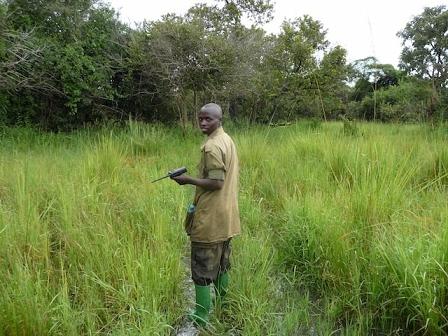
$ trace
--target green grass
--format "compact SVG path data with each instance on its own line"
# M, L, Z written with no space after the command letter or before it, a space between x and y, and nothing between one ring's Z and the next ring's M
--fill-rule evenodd
M238 146L241 167L240 206L243 234L234 239L228 311L214 311L206 335L409 335L444 335L448 333L447 307L448 257L447 201L448 163L445 132L430 129L423 125L398 125L326 123L312 126L305 121L285 127L226 128ZM190 129L184 137L180 130L156 125L149 126L130 121L127 125L82 130L72 134L41 133L30 129L0 129L0 172L0 335L175 335L191 305L189 273L184 261L189 251L189 242L182 225L185 212L194 194L193 186L181 187L169 179L150 183L174 168L185 166L194 175L203 135Z

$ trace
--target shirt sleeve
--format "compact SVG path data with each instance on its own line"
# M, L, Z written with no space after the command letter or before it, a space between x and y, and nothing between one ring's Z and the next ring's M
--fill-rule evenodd
M220 154L215 151L212 150L210 151L205 152L205 169L207 172L207 178L217 180L225 180L225 177L226 167Z
M224 181L225 179L225 171L220 169L218 170L213 170L209 171L208 178L214 180L220 180Z

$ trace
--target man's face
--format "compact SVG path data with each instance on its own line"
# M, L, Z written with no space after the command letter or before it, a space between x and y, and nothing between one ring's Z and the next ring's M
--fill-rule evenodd
M209 135L215 131L221 125L221 121L216 114L212 111L205 110L201 110L199 114L199 123L201 130L203 134Z

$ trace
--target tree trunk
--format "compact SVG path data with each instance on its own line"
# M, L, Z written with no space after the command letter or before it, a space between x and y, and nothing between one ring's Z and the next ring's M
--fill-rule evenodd
M229 116L231 121L234 122L236 121L237 99L234 97L232 97L230 101L229 110Z
M434 108L435 102L435 91L436 91L434 75L434 67L432 71L431 86L431 95L430 106L428 112L428 116L431 126L431 128L434 128L433 118L434 114L435 106Z
M198 109L199 109L198 104L198 97L196 89L193 94L193 110L192 123L193 129L197 129L198 127L198 116L199 118Z

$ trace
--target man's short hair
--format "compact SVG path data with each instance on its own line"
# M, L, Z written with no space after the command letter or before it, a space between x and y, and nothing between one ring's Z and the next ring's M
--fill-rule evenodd
M201 110L206 109L213 110L217 113L222 117L222 108L217 104L213 103L209 103L205 105L201 108Z

